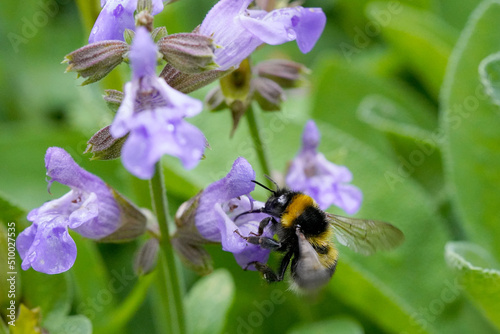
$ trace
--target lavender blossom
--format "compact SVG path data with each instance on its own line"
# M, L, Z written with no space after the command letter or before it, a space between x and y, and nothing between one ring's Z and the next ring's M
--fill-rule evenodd
M286 182L289 187L295 190L302 191L315 199L321 209L325 210L332 204L341 208L349 214L353 214L358 211L362 201L362 192L356 187L347 183L352 182L352 173L344 166L338 166L328 161L322 153L317 152L317 148L319 144L320 134L315 123L311 120L305 126L302 139L302 148L291 164L286 177Z
M195 218L195 225L200 234L209 241L222 243L222 249L233 253L237 262L241 267L245 268L249 262L256 261L266 263L270 251L262 248L258 245L250 244L235 232L236 230L246 237L250 232L257 233L259 224L267 215L260 213L247 214L234 219L238 214L254 209L260 208L265 204L253 200L249 195L256 185L252 181L255 177L255 173L251 166L245 159L240 157L236 160L227 176L209 185L201 194ZM273 234L267 227L264 231L264 236L272 238Z
M201 112L202 108L201 102L179 92L167 85L164 80L156 76L155 71L157 60L157 48L146 29L140 26L136 32L129 56L133 73L132 81L126 84L124 90L124 99L110 128L110 132L113 137L119 138L129 134L122 149L122 160L125 167L133 174L140 178L148 179L153 176L155 163L160 160L162 155L167 154L177 157L181 160L185 168L190 169L197 165L203 154L206 144L206 140L202 132L194 126L184 121L184 117L191 117Z
M45 164L49 178L49 188L54 181L71 187L71 191L60 198L48 202L28 213L28 219L34 223L18 235L17 242L17 248L22 260L22 269L26 270L31 267L37 271L49 274L56 274L66 271L71 268L76 258L77 251L75 243L68 232L68 227L85 237L93 239L100 239L109 235L120 227L120 208L110 189L101 179L79 167L67 152L60 148L52 147L47 150L45 158Z
M219 70L226 70L237 65L246 58L260 45L264 43L276 45L291 41L296 40L300 50L305 54L311 50L319 38L326 23L326 16L320 8L311 8L295 7L278 9L268 12L261 10L247 10L252 0L221 0L209 11L200 27L200 33L213 38L215 44L220 46L215 52L215 62L220 66Z
M124 41L123 33L125 29L135 30L135 22L134 13L136 10L138 0L101 0L101 4L102 10L96 21L89 37L89 43L92 43L107 40L119 40ZM152 0L153 7L152 12L153 16L159 13L163 10L163 2L160 0Z

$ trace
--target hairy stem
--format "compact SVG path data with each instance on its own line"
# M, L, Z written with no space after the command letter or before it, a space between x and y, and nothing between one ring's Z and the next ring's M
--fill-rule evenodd
M254 109L250 105L246 113L249 128L254 145L261 168L265 175L271 176L271 168L267 152L263 141L259 131L260 125L256 117ZM273 186L271 182L266 178L265 181L269 186Z
M166 308L166 322L169 327L169 333L176 334L182 334L186 333L184 310L183 306L182 293L173 250L170 240L168 207L166 195L166 191L164 187L163 174L160 161L155 166L155 173L153 177L150 181L150 185L153 208L156 214L162 238L161 243L162 256L160 258L164 265L159 266L161 283L163 285L165 292L161 297L164 301Z

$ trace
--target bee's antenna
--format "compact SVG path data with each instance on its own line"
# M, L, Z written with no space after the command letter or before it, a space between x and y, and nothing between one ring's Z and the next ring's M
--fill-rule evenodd
M234 221L236 221L240 216L252 213L263 213L262 208L260 209L250 210L242 213L238 215L234 218Z
M275 185L277 191L279 191L280 187L278 186L277 182L272 179L269 175L264 175L265 177Z
M271 192L272 193L276 193L274 192L276 191L272 190L266 186L259 182L255 180L252 180L250 181L258 185ZM277 184L273 182L275 181L270 180L275 184Z

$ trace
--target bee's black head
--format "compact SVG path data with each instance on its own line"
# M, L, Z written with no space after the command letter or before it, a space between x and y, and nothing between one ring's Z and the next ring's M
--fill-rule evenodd
M276 217L280 217L290 202L294 194L293 192L286 188L279 188L276 182L271 179L267 176L266 176L270 181L274 183L277 189L273 190L254 180L251 181L255 183L268 190L272 193L266 202L264 208L261 209L261 212L269 214Z

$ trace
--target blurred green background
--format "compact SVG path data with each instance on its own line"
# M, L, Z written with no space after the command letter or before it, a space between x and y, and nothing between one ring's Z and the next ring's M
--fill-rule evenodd
M306 7L322 7L329 19L324 34L312 52L302 56L295 43L259 49L253 56L254 61L284 56L303 63L311 69L310 84L304 89L289 91L282 112L258 113L274 172L282 173L299 148L303 124L312 117L322 132L321 150L331 162L349 167L354 176L353 184L363 189L364 202L357 216L392 222L406 233L406 242L395 251L363 258L342 246L337 272L327 287L315 296L296 295L285 282L267 285L256 272L244 272L234 261L232 255L210 245L216 271L203 279L181 266L189 327L191 333L494 333L500 332L500 212L500 123L499 102L500 1L407 0L403 1L307 0ZM43 158L47 147L58 146L68 151L77 162L144 208L150 206L148 183L130 176L119 161L91 161L82 153L90 136L113 119L101 96L105 88L119 88L130 77L126 65L121 65L101 83L81 87L74 73L64 74L63 56L86 44L91 23L84 21L74 0L29 0L21 2L5 1L0 2L0 217L3 236L8 222L15 222L19 234L27 225L26 212L68 191L56 183L47 194ZM18 257L17 304L41 309L42 325L52 333L106 333L163 333L165 328L160 286L155 282L155 273L137 279L132 270L132 256L145 239L122 245L97 244L73 234L78 246L78 258L70 272L52 276L21 270ZM204 132L212 148L197 168L186 172L172 156L163 158L171 212L201 189L226 174L235 158L244 155L261 175L245 120L230 141L231 119L229 111L213 113L206 111L190 120ZM165 25L170 33L192 31L216 1L182 0L170 5L155 19L155 26ZM6 278L7 238L1 237L0 303L4 323L8 303ZM200 100L214 84L192 94ZM257 190L255 197L264 201L266 192ZM276 265L279 257L271 257L271 262Z

